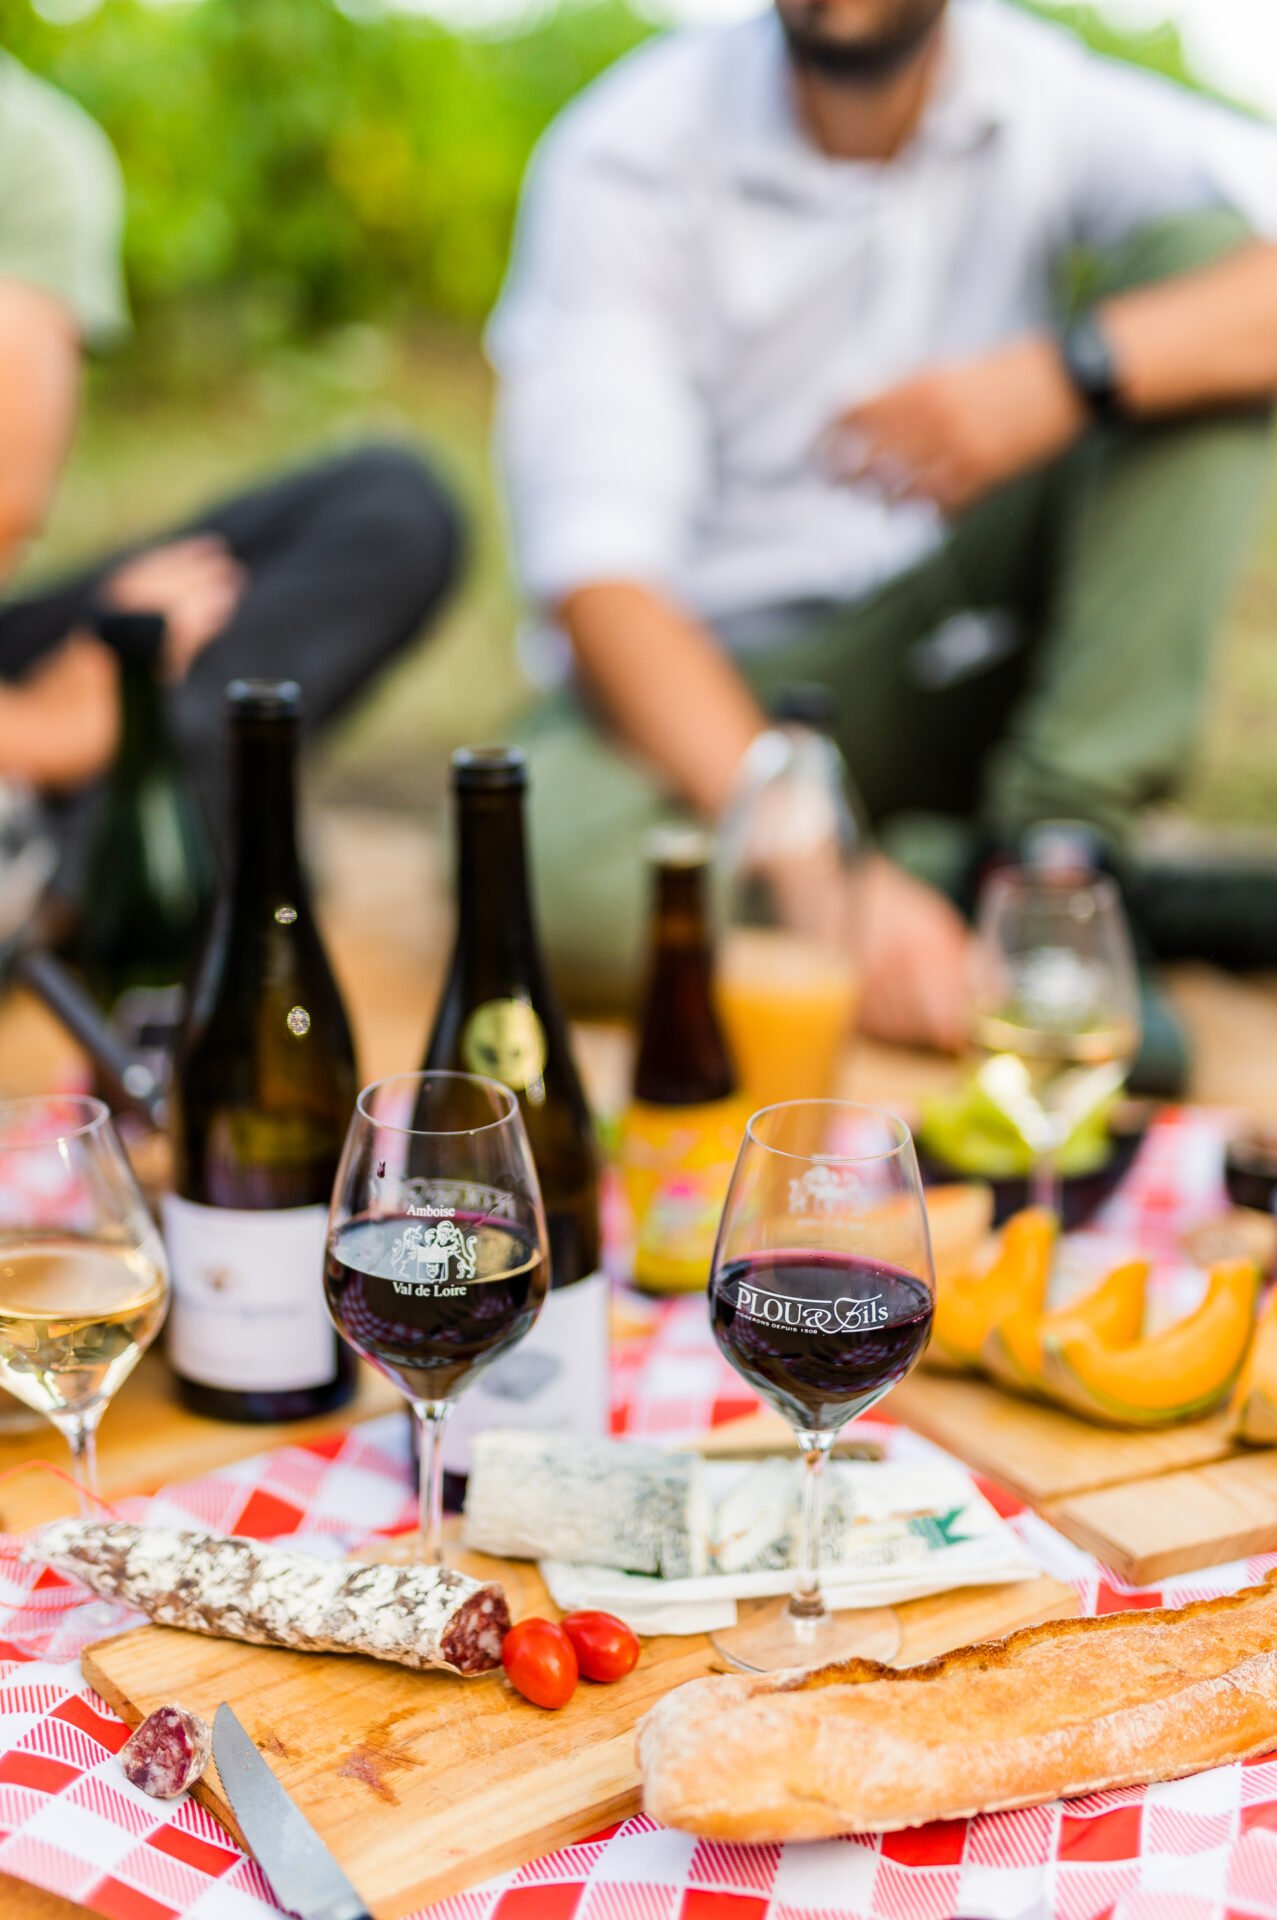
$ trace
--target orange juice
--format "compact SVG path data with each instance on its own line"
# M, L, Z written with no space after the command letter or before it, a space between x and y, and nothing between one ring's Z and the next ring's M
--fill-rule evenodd
M740 1080L755 1107L798 1098L820 1098L831 1093L842 1048L854 1025L861 990L857 970L851 961L824 944L783 929L735 928L724 937L717 972L717 997Z

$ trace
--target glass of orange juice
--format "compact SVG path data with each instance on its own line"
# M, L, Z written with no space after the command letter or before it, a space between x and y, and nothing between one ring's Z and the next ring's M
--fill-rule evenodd
M867 839L845 764L832 738L809 726L783 725L758 737L746 757L736 794L720 829L716 894L720 929L717 976L718 1003L743 1091L758 1105L829 1096L856 1019L860 993L861 892Z

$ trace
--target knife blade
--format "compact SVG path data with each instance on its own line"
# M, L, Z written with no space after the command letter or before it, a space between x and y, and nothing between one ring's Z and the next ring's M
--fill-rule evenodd
M213 1751L222 1786L247 1844L281 1905L302 1920L372 1920L364 1902L314 1828L272 1772L228 1704L221 1703L214 1718Z

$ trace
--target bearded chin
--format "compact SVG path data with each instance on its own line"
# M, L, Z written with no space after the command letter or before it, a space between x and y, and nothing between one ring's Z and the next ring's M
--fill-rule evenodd
M874 87L892 78L915 58L938 27L948 0L916 0L902 9L901 17L879 36L864 40L845 40L781 15L781 24L791 59L801 69L850 87Z

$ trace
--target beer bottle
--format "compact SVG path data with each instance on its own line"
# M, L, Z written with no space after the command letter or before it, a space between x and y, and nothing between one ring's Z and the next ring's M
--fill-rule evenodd
M236 680L226 689L232 752L234 827L232 859L197 974L176 1065L171 1102L176 1191L165 1202L164 1223L173 1279L168 1348L183 1402L197 1412L240 1422L275 1421L310 1416L342 1404L354 1388L353 1360L326 1313L322 1276L327 1209L357 1086L351 1031L315 922L295 833L295 758L302 694L292 681Z
M651 948L631 1103L622 1128L621 1164L635 1230L634 1276L637 1286L652 1292L690 1291L705 1285L719 1217L748 1108L738 1094L735 1069L715 1003L713 947L708 912L709 842L699 830L670 828L655 835L650 847L653 883Z
M529 1336L473 1383L448 1422L443 1444L448 1498L455 1503L469 1467L470 1439L486 1426L516 1426L593 1436L605 1432L609 1407L607 1282L601 1270L598 1162L592 1123L570 1047L565 1020L542 956L535 920L523 821L526 763L517 748L462 749L452 757L452 782L456 821L457 926L454 947L423 1066L480 1074L504 1082L519 1099L547 1210L551 1292Z

